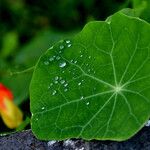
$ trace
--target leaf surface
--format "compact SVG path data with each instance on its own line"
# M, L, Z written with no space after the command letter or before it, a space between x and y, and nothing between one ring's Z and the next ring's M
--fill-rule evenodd
M72 39L59 42L48 50L39 60L36 66L31 83L30 90L32 121L32 129L35 135L40 139L53 139L58 140L70 138L96 139L103 140L117 140L119 141L127 139L135 134L145 123L148 119L150 115L150 61L149 53L150 49L149 45L150 33L150 25L147 23L137 18L126 15L120 12L118 12L112 16L106 21L96 21L88 23L81 32Z

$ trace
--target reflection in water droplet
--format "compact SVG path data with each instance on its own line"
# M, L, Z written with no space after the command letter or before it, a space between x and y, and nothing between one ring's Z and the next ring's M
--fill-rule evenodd
M68 43L67 47L71 47L73 45L69 44Z
M57 93L55 89L52 93L52 95L55 95Z
M66 42L67 44L70 43L70 40L67 40Z
M54 81L55 84L58 84L58 81Z
M61 80L60 83L63 84L65 83L65 80Z
M81 82L79 82L78 84L80 87L81 83Z
M62 62L59 64L60 65L58 66L62 68L66 66L66 62Z
M86 105L89 105L89 102L87 102Z
M67 82L64 86L65 87L67 87L68 86Z
M46 65L49 65L49 61L44 61L45 66Z
M60 45L60 49L64 49L64 45Z

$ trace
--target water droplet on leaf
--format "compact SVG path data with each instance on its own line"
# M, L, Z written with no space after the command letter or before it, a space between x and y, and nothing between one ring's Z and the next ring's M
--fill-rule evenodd
M66 66L66 62L62 62L59 64L60 65L58 66L62 68Z
M49 61L44 61L45 66L46 65L49 65Z

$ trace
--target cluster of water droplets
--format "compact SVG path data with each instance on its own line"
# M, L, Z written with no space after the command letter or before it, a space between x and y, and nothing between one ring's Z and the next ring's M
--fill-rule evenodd
M53 89L52 94L53 96L57 94L57 90L55 90L55 85L57 85L57 84L61 86L63 86L64 90L64 92L67 92L68 90L68 82L64 79L62 77L56 76L56 78L55 76L53 80L52 78L52 81L48 87L48 89Z
M69 40L65 40L67 41L61 41L59 46L57 47L59 48L57 53L59 54L52 56L45 61L44 60L44 65L48 66L51 62L55 61L59 61L59 66L60 68L64 68L67 64L68 63L61 58L61 54L65 48L68 48L72 46L71 41ZM52 46L49 50L53 49L55 47Z
M43 63L46 65L50 65L49 64L54 61L58 61L58 64L60 68L64 68L66 67L68 62L64 60L61 56L61 53L62 55L64 49L67 48L71 47L72 45L70 41L71 40L67 40L59 43L61 44L58 46L59 50L57 51L57 55L52 56L47 60ZM51 89L52 92L51 93L52 96L56 95L58 93L58 89L57 90L56 87L56 85L58 85L62 86L63 88L63 92L67 92L68 90L68 82L66 80L59 76L55 76L52 80L53 81L49 84L48 89ZM86 67L88 67L87 71L90 73L91 71L94 72L94 70L89 68L90 66L87 62L86 65L85 63ZM77 82L77 86L82 86L84 81L83 79ZM70 62L74 64L77 64L78 62L79 61L75 59L71 59ZM73 74L74 76L76 72L77 71L75 67L72 71L69 72ZM81 50L80 53L79 57L82 59L84 55L83 54ZM85 101L85 104L88 106L90 103L87 101ZM84 100L84 96L81 96L80 99L83 100ZM86 58L90 59L93 57L89 56ZM62 70L62 73L66 72L64 71L66 70ZM42 107L42 111L43 110L46 108ZM53 49L53 47L49 48L52 49ZM59 87L57 86L57 88Z

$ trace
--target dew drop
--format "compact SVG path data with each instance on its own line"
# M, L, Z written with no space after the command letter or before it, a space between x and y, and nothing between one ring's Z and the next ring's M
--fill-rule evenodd
M65 90L64 88L64 92L67 92L68 91L67 87Z
M81 82L79 82L78 84L80 87L81 83Z
M66 42L67 44L70 43L70 40L67 40Z
M60 78L57 76L56 75L55 80L58 80Z
M44 107L40 108L43 110L46 108Z
M50 86L54 85L52 84L54 83L50 83Z
M60 83L63 84L65 83L65 80L61 80Z
M51 63L54 59L54 57L52 57L48 59L50 60L48 61L51 61Z
M83 56L84 55L80 55L81 59Z
M68 83L67 83L63 86L66 87L68 86Z
M36 118L36 121L38 121L38 118Z
M77 62L78 61L74 61L75 65Z
M68 44L67 47L71 47L72 45L73 44Z
M45 66L46 65L49 65L49 61L44 61Z
M62 68L66 66L66 62L62 62L59 64L60 65L58 66Z
M89 105L89 102L87 102L86 105Z
M91 57L92 56L87 57L90 59Z
M54 81L55 84L59 84L58 83L57 79L56 81Z
M52 95L55 95L57 93L55 89L52 93Z
M60 49L64 49L64 45L60 45Z

